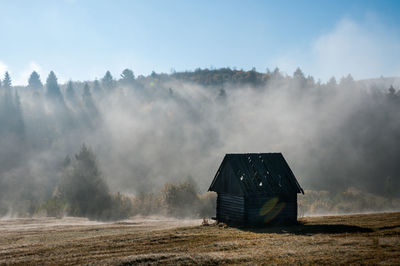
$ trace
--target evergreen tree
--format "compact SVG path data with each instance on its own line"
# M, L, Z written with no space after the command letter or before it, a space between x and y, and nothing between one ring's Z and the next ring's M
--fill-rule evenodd
M15 91L14 100L14 108L15 130L18 136L22 137L20 138L24 137L24 124L21 106L20 98L18 92L19 91Z
M20 141L23 139L24 133L24 124L23 119L20 99L17 90L13 95L10 88L8 88L3 96L4 97L0 97L0 120L1 124L0 129L0 135L5 132L11 135Z
M393 94L394 96L396 92L393 86L394 85L391 85L388 90L389 91L389 95L393 96Z
M4 102L7 106L11 106L13 104L11 82L11 78L8 72L5 72L4 78L2 84L4 96Z
M66 94L66 98L69 100L67 101L73 102L75 99L75 91L73 86L73 82L71 80L67 83Z
M60 90L55 73L52 71L51 71L46 81L47 95L47 96L49 99L53 99L64 102L63 101L63 96Z
M8 72L9 71L5 72L3 83L3 87L7 89L11 89L12 84L11 82L11 78Z
M43 89L43 85L40 79L40 75L35 71L33 71L30 76L28 80L28 87L35 91L36 92L41 91Z
M276 79L278 79L282 78L282 75L278 67L276 67L272 73L272 77Z
M354 80L351 74L349 74L345 77L342 77L340 83L341 86L349 86L353 84Z
M391 85L388 90L388 96L391 101L397 102L398 98L398 94L397 96L396 91L393 86L394 85Z
M293 80L299 85L301 86L299 87L305 87L307 82L306 78L305 78L304 74L300 68L297 68L293 75Z
M127 86L133 86L135 81L135 77L133 71L129 69L125 69L122 73L121 75L121 79L120 81L122 85Z
M101 91L101 87L100 83L96 78L93 84L93 91L95 94L99 94Z
M90 88L87 82L85 82L83 90L83 98L86 98L91 97Z
M91 123L91 124L96 122L96 120L98 112L93 100L88 83L86 82L84 86L83 92L82 96L83 102L86 108L89 115L89 121L87 122Z
M294 73L293 76L294 79L302 81L303 80L305 80L305 78L304 74L300 68L298 67Z
M102 84L103 88L107 90L111 90L111 89L115 88L115 81L112 76L110 72L111 71L107 71L105 75L102 79Z
M20 98L17 89L15 92L14 99L14 103L17 108L20 108L21 106Z
M256 86L258 82L257 77L257 73L255 68L253 67L248 73L246 76L247 78L247 82L253 85L254 86ZM219 82L222 83L222 80Z
M75 155L75 160L69 163L65 170L61 181L58 187L58 190L60 197L65 199L71 208L70 215L79 216L83 216L94 219L105 219L111 207L112 201L109 191L109 189L98 166L96 158L94 154L86 145L82 145L79 153Z
M329 86L333 87L337 86L337 83L335 77L331 77L327 84Z
M313 76L308 75L306 79L306 83L307 87L311 87L315 85L315 81Z

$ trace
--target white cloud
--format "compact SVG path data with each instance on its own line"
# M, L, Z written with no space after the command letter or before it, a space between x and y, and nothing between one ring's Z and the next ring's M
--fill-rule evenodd
M31 61L28 66L19 73L20 74L16 76L13 82L14 85L27 85L28 81L29 78L32 72L35 71L39 74L43 83L43 74L44 72L41 66L35 62Z
M325 81L329 79L333 75L339 78L350 73L357 79L371 78L382 76L400 76L400 36L390 29L381 25L375 21L368 20L362 23L358 23L349 19L342 19L332 31L321 35L312 42L308 51L290 51L276 58L273 63L283 70L291 74L298 67L302 68L306 74L310 74Z
M8 69L7 65L4 63L0 61L0 78L2 78L4 74Z

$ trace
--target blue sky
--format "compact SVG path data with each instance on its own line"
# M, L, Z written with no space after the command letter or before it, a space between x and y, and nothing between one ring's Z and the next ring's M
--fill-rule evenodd
M198 67L227 67L249 69L255 67L259 72L278 67L289 75L299 66L304 72L324 81L333 75L338 78L350 72L357 79L385 76L400 76L400 1L322 1L172 1L116 1L52 0L44 1L0 0L0 74L7 70L11 73L15 84L24 84L31 71L36 69L44 80L50 70L54 70L61 80L89 80L102 77L107 69L117 78L124 68L130 68L138 75L148 75L152 71L169 73L173 68L177 71L192 70Z

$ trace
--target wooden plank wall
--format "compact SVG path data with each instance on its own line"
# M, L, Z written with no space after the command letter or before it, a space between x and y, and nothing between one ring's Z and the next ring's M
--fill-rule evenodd
M236 196L231 195L219 193L217 196L217 221L224 222L230 224L245 224L245 210L244 197Z
M218 193L217 198L217 220L220 222L224 222L228 224L247 225L255 226L256 225L262 225L271 223L278 224L291 224L297 222L297 197L287 198L284 199L275 197L245 197L247 198L222 193Z

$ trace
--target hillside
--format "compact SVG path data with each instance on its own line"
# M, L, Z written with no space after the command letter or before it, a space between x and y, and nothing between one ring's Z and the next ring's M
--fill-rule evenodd
M160 206L160 199L151 195L159 193L166 185L186 182L193 184L192 195L205 193L225 153L242 153L279 152L283 154L302 187L307 190L320 191L306 196L300 206L301 214L370 212L399 210L400 184L398 159L400 155L398 114L400 110L400 92L398 87L383 83L367 85L348 76L339 80L332 79L323 84L298 69L290 76L277 70L260 73L254 69L249 71L222 68L218 69L198 69L191 72L153 73L148 76L135 76L132 70L125 69L117 79L108 70L102 79L86 82L70 81L66 84L59 84L56 74L51 70L44 85L37 72L32 72L28 86L19 88L12 86L12 78L7 72L0 91L0 216L29 217L43 211L54 217L54 207L67 215L109 220L150 213L133 212L128 200L119 200L132 194L139 203L154 202L153 206ZM158 215L177 216L173 213L161 213L139 205L138 209ZM86 156L78 155L86 150L91 151L89 156L96 165L84 163ZM212 216L199 210L187 214L192 217ZM84 191L82 183L92 184L93 192L89 195ZM101 197L107 200L87 200L86 195L91 198ZM80 173L85 173L86 183L81 180ZM88 204L84 202L101 202L105 204ZM193 202L189 199L178 202Z

